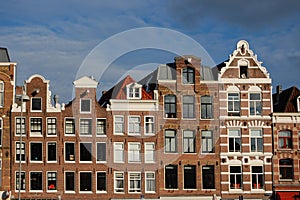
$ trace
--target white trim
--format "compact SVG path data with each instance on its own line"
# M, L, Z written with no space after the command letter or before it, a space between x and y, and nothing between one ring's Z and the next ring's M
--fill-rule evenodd
M92 194L93 192L93 186L92 188L93 184L93 172L91 171L79 171L78 174L78 190L80 194ZM82 173L90 173L91 177L91 186L90 184L91 190L89 191L81 191L80 188L80 174ZM75 180L74 182L76 182Z
M66 170L68 171L64 171L64 184L63 182L64 186L64 193L69 193L74 194L76 189L76 183L75 185L76 181L76 172L74 171L70 171ZM66 173L69 172L73 173L74 177L74 181L73 184L74 190L72 191L68 190L67 192L66 187Z
M79 159L79 163L92 163L93 161L93 154L94 156L93 151L93 142L89 142L83 141L78 143L79 147L78 150L79 148L79 157L78 155ZM91 150L90 154L91 156L91 160L89 161L81 161L81 146L80 148L81 144L91 144Z
M57 163L57 159L58 161L57 157L58 159L57 152L57 141L47 141L46 144L46 162L49 163ZM55 155L56 160L54 161L49 161L48 155L49 153L48 144L51 143L55 143L56 151L56 157Z
M42 190L31 190L31 180L30 182L31 178L31 173L37 172L35 173L41 173L42 174L41 178L42 176L42 183L44 183L43 176L43 171L29 171L29 189L28 187L29 192L34 193L43 193L44 192L43 189L44 191L43 184L42 185Z
M44 162L43 157L44 159L43 148L43 142L39 141L30 141L29 144L29 163L42 163ZM41 160L37 161L31 160L31 150L32 152L31 148L31 144L41 144L42 149L41 150L41 155L42 153L41 157Z
M105 193L103 194L107 193L107 185L108 187L107 182L107 172L105 171L96 171L95 174L96 182L95 180L96 184L95 185L96 187L95 188L96 194L102 194ZM105 182L106 180L105 186L106 190L105 191L101 191L97 190L98 183L97 182L98 182L97 177L97 173L105 173Z

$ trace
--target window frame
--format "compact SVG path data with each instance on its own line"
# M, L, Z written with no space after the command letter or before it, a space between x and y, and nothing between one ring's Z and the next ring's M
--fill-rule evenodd
M76 123L75 118L70 117L66 117L64 121L64 135L67 136L75 136L76 132ZM73 131L74 132L69 132L69 129L72 129ZM67 131L68 129L68 133Z
M153 116L147 115L149 116L144 116L144 134L147 135L154 135L155 133L155 117ZM148 119L152 119L152 121L150 120ZM148 131L151 130L153 131Z
M177 116L177 99L176 95L172 94L166 94L168 95L164 95L164 118L176 118ZM169 101L166 101L167 100Z
M114 142L114 148L113 146L114 150L113 148L114 152L114 163L124 163L125 161L124 145L124 143L122 142ZM116 160L116 156L117 154L116 150L118 150L118 153L119 151L122 155L122 159L118 160L120 159ZM116 145L121 145L121 148L117 149L116 149Z
M281 158L283 159L279 159L279 166L278 164L279 172L279 180L282 181L293 181L295 177L294 170L294 160L289 158ZM285 169L285 177L281 177L283 176L282 174L282 170ZM281 164L281 162L285 162L283 161L287 161L291 163L285 164ZM291 173L290 177L288 177L288 173ZM291 171L286 171L289 170Z
M129 115L128 118L128 130L127 134L130 135L141 135L141 117L137 115ZM134 119L138 119L138 121L131 121Z
M104 171L96 171L96 193L107 193L107 177L106 179L107 173ZM104 177L104 181L102 182L105 182L104 187L105 185L105 189L104 190L100 190L99 191L98 186L102 184L98 183L99 179L98 181L98 174L106 174L102 177Z
M201 153L204 154L211 154L215 153L214 144L214 135L212 130L202 130L201 133ZM211 136L207 136L202 133L209 133L210 135ZM209 143L211 143L211 149L209 149Z
M26 190L26 173L25 171L21 171L21 184L22 186L20 190L21 192L25 192ZM19 171L15 171L15 190L16 192L19 191L18 184L19 186L18 182L19 184ZM24 190L23 188L24 186Z
M196 135L194 130L183 130L182 137L183 137L182 142L183 143L182 146L183 153L186 154L196 153ZM192 133L192 136L185 136L187 135L184 135L188 133ZM188 145L186 149L186 139L187 141L187 145ZM191 146L192 144L192 148L191 150ZM193 140L192 141L192 142L189 141ZM186 150L187 148L187 152Z
M93 143L91 142L79 142L79 163L92 163L93 159ZM88 146L90 146L90 149L88 149ZM89 153L89 155L85 154L88 153ZM84 146L84 150L83 148Z
M21 154L18 154L19 151L20 153L20 143L21 142L17 141L15 143L15 161L16 163L20 163L20 155L21 157L21 163L26 163L26 145L24 141L22 141L21 148ZM19 145L19 149L18 147ZM19 156L19 160L18 158Z
M80 113L87 114L91 113L92 111L91 106L92 108L92 103L91 99L87 98L81 98L80 101ZM84 105L84 103L88 103L86 102L90 102L88 104L90 105ZM89 107L88 110L84 110L82 109L87 109L87 107Z
M47 117L47 128L46 126L47 132L47 136L50 137L56 137L57 135L57 118L55 117ZM54 124L53 122L51 122L49 124L49 120L55 120Z
M114 123L113 121L114 127L114 135L124 135L124 130L125 132L124 125L125 127L124 115L114 115ZM119 121L116 121L116 117L117 118L123 119ZM118 131L116 131L116 127L117 127L120 126L118 129ZM120 127L120 131L119 133L119 129Z
M78 189L79 193L92 193L93 191L93 172L91 171L79 171L79 176L78 180L79 184L78 185L79 188ZM90 190L85 189L83 191L82 189L84 188L81 188L85 185L81 185L81 184L85 184L86 186L87 181L88 181L87 177L80 177L84 174L89 174L90 176L90 186L89 184L88 189L90 188ZM81 181L82 178L85 181Z
M40 97L32 97L31 100L31 112L42 112L42 98ZM39 103L38 107L37 105L38 108L34 108L37 106L33 104L35 103ZM34 102L34 100L40 100L40 102Z
M47 177L47 192L57 192L57 171L47 171L46 175ZM54 184L55 189L52 190L50 187L52 183L49 185L49 178L50 178L50 182L52 178L54 181L55 179L55 186ZM54 177L49 177L49 174L49 173L54 174L56 175Z
M76 189L75 185L76 181L76 175L75 171L65 171L64 174L64 192L67 193L75 193L75 189ZM73 174L72 178L73 176L73 184L69 183L68 182L69 179L67 177L67 173L70 174L72 173ZM69 186L73 185L71 186L73 186L73 190L69 189Z
M178 153L177 140L177 134L176 130L170 129L166 129L164 132L164 141L165 139L164 146L164 152L167 153ZM168 132L173 132L174 134L174 136L166 136L167 131ZM174 149L173 147L172 149L172 145L175 145ZM174 139L174 143L173 141ZM175 150L172 150L173 149Z
M79 135L85 137L91 137L93 133L93 119L91 118L80 118L79 121Z
M29 157L30 163L43 163L43 143L41 142L34 141L33 143L33 141L29 143L29 155L30 155ZM39 144L41 149L42 150L38 151L40 159L39 157L38 160L36 160L32 159L34 155L33 153L37 154L35 153L37 152L33 152L32 147L33 144L37 144L35 145Z
M124 172L120 171L114 171L114 193L120 193L124 194L125 192L125 179ZM120 188L122 187L116 187L117 185L117 181L122 181L122 186L124 187ZM115 176L118 174L122 175L122 177L118 178ZM121 191L116 191L119 190Z
M240 116L241 108L241 104L240 100L241 102L240 93L238 92L228 92L227 97L227 108L228 116ZM231 104L233 105L230 105Z
M106 138L107 134L106 131L107 133L106 126L107 122L106 118L97 118L96 121L96 136L101 137L105 136Z
M106 163L107 161L107 157L106 153L107 147L106 142L96 142L96 163ZM99 156L98 152L99 154L98 150L99 146L98 148L98 144L105 145L105 146L104 150L105 148L104 154L103 153L103 152L100 154L105 156L104 157L104 160L99 160L99 158L98 154ZM103 156L100 157L102 158Z
M134 194L141 193L142 191L142 177L141 172L135 172L132 171L128 172L128 193L130 194ZM131 188L131 181L135 182L134 183L135 186L137 181L137 184L138 182L139 187L135 187ZM133 177L133 179L130 178L132 178L131 175L135 175L133 174L138 175L137 177Z
M211 190L216 189L216 185L215 180L216 182L215 171L215 166L213 165L203 165L202 168L202 180L207 180L205 181L206 182L202 181L202 189L207 190ZM208 185L208 183L211 178L212 180L212 184L210 185ZM205 169L205 168L209 168L210 169Z
M264 189L264 181L265 183L264 176L264 170L263 166L251 166L251 189L254 190L260 189ZM259 167L261 168L261 172L253 172L256 170L252 169L255 167L257 168ZM261 179L261 181L258 180ZM256 178L256 182L255 180Z
M4 107L5 99L5 85L4 81L1 80L0 83L0 108L3 108Z
M146 171L144 175L145 177L145 193L156 193L156 173L153 171ZM154 182L154 190L148 190L148 184L150 180L152 185ZM147 174L154 174L154 176L149 178L148 176L147 178Z
M242 166L232 165L233 166L229 166L229 185L230 183L229 188L231 190L237 190L237 189L239 190L243 188L243 179L242 174L243 174L242 170ZM233 172L230 170L234 167L239 167L240 172ZM232 183L231 179L233 175L234 176L234 180ZM238 175L240 180L239 182L238 177Z
M195 108L196 110L195 103L195 96L193 95L183 95L182 98L182 118L185 119L195 119L196 115L195 114ZM190 101L191 99L185 99L188 98L192 98L192 101L191 103Z
M261 116L262 114L262 96L260 92L250 92L249 95L249 116ZM259 99L254 99L250 98L254 95L259 95Z
M154 163L156 162L155 147L155 143L153 142L145 142L144 145L144 157L145 161L143 162L148 163ZM151 149L146 146L150 146L150 145L154 147ZM150 159L146 159L150 156L152 157L151 161Z
M250 129L250 151L253 152L261 152L261 154L264 150L263 143L263 130L261 129ZM252 133L256 131L260 131L260 136L256 135L252 135L254 134ZM259 148L260 145L259 142L261 139L261 151ZM255 149L253 151L253 145ZM253 144L254 141L254 146Z
M231 153L241 153L242 151L242 142L241 144L242 138L241 133L241 129L228 129L228 152ZM229 134L235 132L237 131L238 131L238 135L231 135ZM239 149L237 149L238 146L236 146L237 144L236 140L239 140L239 145ZM231 151L231 147L232 145L230 144L233 143L233 148ZM231 141L232 139L232 142Z
M42 193L43 191L43 172L41 171L30 171L29 174L29 191L31 192ZM40 181L40 184L36 184L36 185L40 185L41 189L37 188L39 189L32 189L33 186L32 181L32 173L40 174L41 181L40 179L39 183Z
M178 189L178 166L176 165L169 164L164 167L164 183L165 189ZM167 174L167 167L173 168L175 169L169 170L169 171L174 173ZM173 178L176 180L170 180L168 179L173 179ZM169 181L170 183L168 187L168 185ZM175 183L172 182L174 181Z
M76 161L76 151L75 142L65 142L64 145L64 159L65 163L75 163ZM73 154L67 152L68 148L67 149L67 144L70 145L72 144L73 148ZM69 159L65 159L67 158L68 155L69 157Z
M291 130L280 130L278 133L278 149L293 149L293 134ZM285 134L285 136L279 135L282 133L288 133L289 135L290 136L286 136ZM281 141L283 141L283 145L281 147L280 142ZM288 143L290 143L290 147L289 148Z
M128 163L141 163L141 143L137 142L128 142ZM135 147L133 146L137 146L137 148Z
M183 168L183 189L186 190L196 190L197 188L197 174L196 165L184 165ZM192 169L187 169L190 168Z
M43 137L43 119L40 117L30 117L30 136L33 137Z
M57 163L57 142L55 141L48 141L47 144L47 163ZM55 160L49 160L49 144L55 144Z
M187 85L195 84L195 69L189 66L187 66L183 68L182 71L182 84Z
M203 95L205 96L201 96L200 107L201 107L200 110L201 116L200 114L201 119L213 119L214 117L213 101L213 97L208 95ZM207 100L204 99L208 98L207 99ZM209 114L210 112L210 116ZM204 111L206 112L203 112Z
M25 129L26 131L26 117L22 117L19 116L15 117L15 136L20 137L22 131L22 137L23 137L27 136L24 134L26 134ZM17 121L21 120L20 121L20 122Z

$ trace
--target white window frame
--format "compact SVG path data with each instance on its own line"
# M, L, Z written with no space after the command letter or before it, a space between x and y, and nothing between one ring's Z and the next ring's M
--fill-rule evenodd
M128 172L128 193L141 193L142 189L142 185L141 172ZM137 187L131 188L131 184L130 183L131 181L135 181L133 182L139 181L140 188L139 186L139 188ZM139 176L136 177L131 177L131 175L135 175L134 174ZM132 190L140 190L138 191L130 191ZM132 178L134 179L131 179Z
M56 193L57 191L58 180L57 179L58 179L58 175L57 171L47 171L46 174L46 178L47 176L46 181L46 187L47 185L46 191L50 193ZM49 179L49 175L48 174L51 173L55 173L56 175L55 179L56 179L56 189L54 190L49 190L49 182L48 184Z
M238 92L228 92L227 97L227 109L228 115L233 114L235 115L233 116L239 116L241 111L241 105L240 100L241 102L240 93ZM229 109L229 102L233 103L232 104L232 110ZM235 109L235 105L238 104L238 110ZM229 99L229 95L238 95L236 96L231 96Z
M144 175L145 177L145 193L156 193L156 173L153 171L146 171ZM148 190L147 184L148 182L146 181L150 180L148 181L154 181L154 191L152 190ZM148 178L147 175L148 174L154 174L154 177Z
M106 137L107 135L106 131L107 133L106 126L107 122L106 118L97 118L96 121L96 136L99 137ZM101 130L103 127L103 132L105 133L101 133L99 132L100 126L102 127ZM98 124L99 121L104 121L104 124Z
M182 135L182 152L185 154L191 154L196 153L196 135L194 130L183 130ZM188 137L184 134L190 133L190 131L193 135L193 137ZM191 145L194 146L193 147L194 151L192 152L189 150ZM187 144L187 147L188 151L185 151L185 148ZM188 142L188 144L185 143L186 139ZM192 138L192 144L191 143L190 142L191 138Z
M85 114L93 112L91 110L92 105L91 107L91 99L85 98L81 98L80 101L80 113L84 113ZM89 103L89 111L83 111L82 108L83 108L82 105L82 101L90 102Z
M86 194L89 194L93 193L93 172L91 171L79 171L78 176L78 189L79 193L84 194L82 193ZM83 173L90 173L91 177L91 186L90 184L91 190L89 191L83 191L79 189L81 189L80 182L81 181L80 178L81 180L80 174Z
M1 108L4 107L5 95L5 87L4 89L5 85L3 81L0 81L0 106Z
M130 115L129 117L128 115L128 135L141 135L141 117L139 116L134 115ZM132 119L138 119L138 121L132 121Z
M300 111L300 95L297 99L297 109L299 113Z
M145 163L154 163L156 162L155 147L155 143L153 142L145 142L144 145L145 152L144 155ZM153 158L151 160L147 158L149 157ZM152 148L149 148L150 147Z
M124 116L122 115L114 115L114 135L124 135L124 124L125 126L124 120ZM120 128L122 129L121 132L117 132L116 129L117 126L121 126ZM120 118L121 119L120 121L116 121L116 118Z
M183 95L182 98L182 118L185 119L195 119L196 115L196 99L194 95ZM191 103L183 100L187 97L192 98L193 100L193 102ZM186 116L184 116L185 110L187 110L188 115ZM193 113L188 112L191 110L190 108L192 108L192 112Z
M80 118L79 121L79 134L82 138L82 136L85 137L92 137L93 133L93 119L91 118ZM85 121L86 122L90 122L88 123L83 123L83 124L81 123ZM88 130L89 132L86 133L85 131ZM82 131L83 129L84 131Z
M155 120L154 116L144 116L144 134L147 135L154 135L155 133ZM149 121L148 119L152 119L152 122L151 120ZM152 128L147 128L150 127ZM153 131L148 131L151 130Z
M76 149L75 142L68 141L64 143L64 162L67 163L75 163L76 161L77 158L78 160L78 155L76 155ZM74 160L73 160L69 159L71 160L66 160L67 153L66 150L67 150L66 146L67 142L69 144L73 144L74 150L74 156L73 154ZM71 153L70 155L72 155Z
M4 119L0 118L0 147L2 147L3 139L3 120Z
M106 153L107 147L106 142L96 142L96 162L99 163L106 163L107 161L107 157ZM98 144L104 144L105 146L105 160L103 161L98 161Z
M64 122L64 135L67 136L75 136L76 134L76 123L75 118L69 117L65 117ZM66 133L67 131L66 132L67 128L67 121L71 121L74 122L74 128L73 126L74 129L74 133L70 134L72 133ZM68 123L69 126L71 123ZM73 125L73 123L71 124Z
M141 161L141 143L135 142L128 142L128 162L131 163L140 163Z
M48 141L47 144L47 156L46 154L47 159L47 163L57 163L57 142L55 141ZM55 161L49 161L49 143L54 143L55 145L56 150L56 154L55 159L56 157Z
M44 158L43 151L43 143L41 142L35 141L33 141L29 143L29 159L30 163L43 163L44 160L42 159ZM41 160L37 161L33 160L31 160L31 152L32 154L31 144L41 144L42 150L41 148L41 152L42 156L41 154Z
M79 142L79 163L92 163L93 161L93 143L91 142ZM82 145L86 144L90 144L91 146L91 153L90 151L91 160L87 161L82 161L81 158L82 160L81 155L81 144L84 144Z
M64 171L64 192L67 193L75 193L76 187L76 172L74 171ZM66 181L67 177L66 179L66 173L73 173L74 175L74 180L73 184L74 190L66 190Z
M142 95L141 96L142 90L142 85L140 85L136 83L130 83L132 84L128 84L126 87L127 95L127 99L141 99Z
M123 163L125 162L124 151L124 143L122 142L114 142L114 163ZM116 159L117 152L116 150L122 154L122 159ZM122 147L120 148L118 148L118 149L115 147L120 146Z
M26 128L26 118L24 117L20 118L22 117L19 116L15 117L15 136L20 137L22 131L22 137L25 137L26 136L25 132ZM20 129L20 133L18 133L18 129ZM17 122L20 121L19 123Z
M250 92L249 95L249 116L261 116L262 114L262 94L259 92ZM253 95L259 95L259 100L255 99L251 99L252 94ZM254 113L255 114L251 113L251 108L255 109L254 110ZM258 112L259 108L259 104L260 106L260 113ZM252 104L254 105L251 105Z
M213 154L215 152L214 149L214 135L213 130L202 130L201 133L201 153L204 154ZM210 136L205 135L204 137L204 133L210 133ZM211 144L211 151L208 150L210 150L209 147L209 141ZM207 149L204 149L205 148Z
M26 171L21 171L21 175L22 176L22 173L23 175L24 173L24 177L23 181L22 180L22 177L21 176L21 179L22 182L24 183L20 183L24 185L25 185L25 187L24 187L25 189L22 189L21 188L20 192L24 192L26 191L26 176ZM17 186L19 183L18 181L19 177L19 171L15 171L15 191L18 192L19 190L17 187Z
M42 112L42 108L43 110L42 105L43 105L42 102L43 104L42 99L41 97L32 97L31 100L31 105L30 109L31 107L31 112ZM33 100L36 99L40 99L40 105L41 109L39 110L34 110L32 109L33 107L32 108L33 104Z
M43 137L43 118L39 117L30 117L30 136L33 137ZM37 119L41 120L40 127L41 129L40 134L38 134L34 132L32 132L32 127L31 120L34 120L32 119Z
M44 183L43 180L43 172L41 171L30 171L29 174L29 191L32 192L39 193L43 193L43 188L44 190L43 185L42 183L42 190L32 190L31 187L31 173L42 173L42 174L41 178L42 176L42 181L40 182Z
M251 152L258 152L263 153L264 149L263 148L263 130L261 129L250 129L250 150ZM258 151L258 139L261 139L262 141L262 150L260 151ZM255 150L253 151L252 148L252 139L256 140L255 141ZM253 135L254 132L258 132L256 131L260 131L260 136L256 135Z
M243 173L242 166L240 165L232 165L227 167L229 167L229 190L242 190L243 186ZM230 176L233 175L235 176L235 182L237 182L236 179L237 181L237 175L240 175L241 176L241 180L240 187L238 188L233 188L230 186L231 182L230 181ZM240 169L240 173L230 173L230 167L239 167ZM236 184L238 183L234 183Z
M254 174L256 177L257 180L258 178L258 176L262 176L263 178L263 182L262 180L263 184L265 182L264 177L265 179L264 172L264 167L262 166L258 166L255 165L251 166L251 191L252 190L260 190L264 189L264 185L258 186L261 188L254 188L254 185L252 185L253 182L252 177ZM260 167L262 168L262 172L259 173L255 172L257 173L253 173L252 167ZM258 179L256 184L258 185Z
M47 132L47 137L57 137L57 118L55 117L48 117L46 118L47 124L47 128L46 126ZM52 124L51 122L50 126L55 126L55 134L49 134L49 121L47 121L51 119L55 119L55 124ZM52 128L51 130L53 130Z
M96 173L96 190L95 188L96 192L97 193L107 193L107 185L108 187L107 182L107 172L105 171L96 171L95 175ZM105 173L105 186L106 190L102 191L103 190L99 190L97 189L98 183L97 174L99 173Z
M17 141L15 143L15 151L16 149L15 154L15 161L16 163L20 163L19 161L20 161L18 158L17 160L17 155L20 150L20 145L21 145L21 152L20 156L22 156L24 153L24 160L22 160L21 159L21 163L26 163L26 145L24 141L22 141L22 143L23 144L17 144L21 142ZM24 146L24 150L22 150L22 146ZM18 147L19 145L19 149Z
M242 140L241 129L230 129L226 130L228 131L228 152L231 153L241 153L242 151ZM234 150L232 151L230 151L230 138L233 138L234 140ZM240 139L240 148L238 152L236 149L235 142L236 144L236 139ZM236 132L234 131L238 131L238 136L234 135L230 135L230 133L234 132L232 131Z
M121 194L125 193L125 181L124 172L119 171L115 171L114 174L114 193L123 193ZM123 181L123 188L117 188L116 185L117 187L117 182L118 180L121 181L119 180ZM120 178L116 178L117 173L118 174L122 174L122 177ZM119 189L124 190L122 191L116 191Z

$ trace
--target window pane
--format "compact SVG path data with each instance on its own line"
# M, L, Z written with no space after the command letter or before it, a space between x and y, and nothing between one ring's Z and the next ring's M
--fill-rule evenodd
M90 172L80 172L80 191L92 191L92 173Z
M42 177L42 172L30 172L30 190L42 190L42 184L43 186Z
M104 172L97 172L97 191L106 191L106 173Z
M75 173L73 172L66 172L65 175L66 179L65 181L65 185L66 191L74 191L75 189Z
M207 165L202 167L202 180L206 180L204 181L203 182L203 189L215 189L215 181L214 170L214 166L210 165Z
M80 161L92 161L92 154L91 156L92 150L92 143L80 143Z

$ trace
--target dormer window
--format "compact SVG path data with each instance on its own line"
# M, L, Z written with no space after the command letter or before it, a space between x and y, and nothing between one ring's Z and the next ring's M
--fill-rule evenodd
M141 85L134 83L133 84L127 85L127 99L141 99Z
M182 74L182 83L185 84L194 84L195 80L194 82L195 77L195 73L194 69L190 67L187 67L183 69Z

